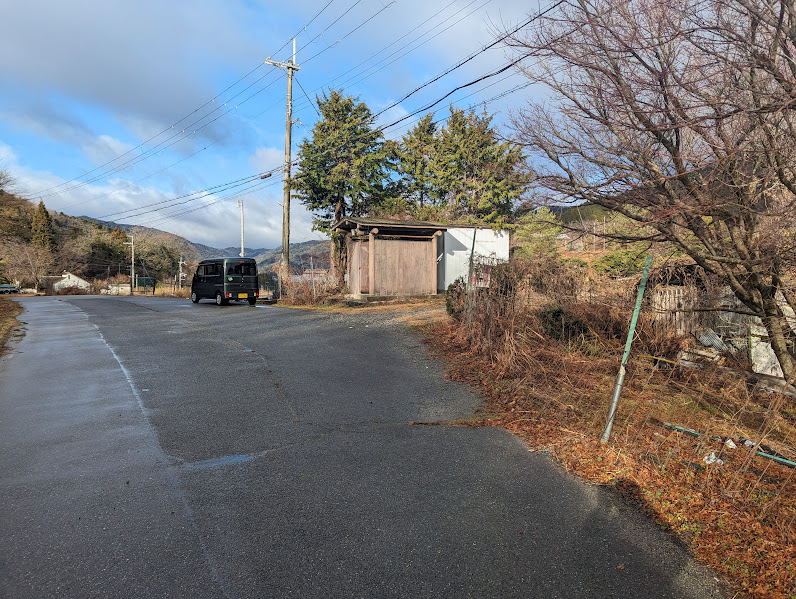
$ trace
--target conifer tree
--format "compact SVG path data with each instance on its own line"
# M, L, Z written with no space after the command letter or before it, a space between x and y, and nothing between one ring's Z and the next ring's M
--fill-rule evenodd
M115 244L121 244L129 241L129 239L125 231L117 226L111 231L110 236L111 242Z
M451 113L446 124L439 132L437 170L435 174L441 194L440 200L447 204L455 216L475 216L488 222L499 223L509 215L525 184L524 177L518 169L522 161L522 155L518 146L498 141L496 132L491 126L492 117L451 107Z
M438 156L438 140L436 135L437 129L436 125L433 121L433 113L429 113L420 120L417 125L406 133L395 149L396 160L395 169L400 178L400 185L401 191L405 198L421 209L428 203L435 203L435 197L439 198L434 169Z
M341 91L332 90L317 100L321 118L313 127L312 138L303 140L299 145L297 172L291 184L303 204L313 213L313 229L329 233L332 226L346 216L365 216L385 198L387 153L381 133L373 128L374 118L369 108L352 97L344 96ZM332 233L331 266L336 281L341 282L346 265L345 245L340 234Z
M50 251L55 251L56 247L52 219L48 211L41 200L33 216L31 227L33 244Z
M386 176L386 152L381 133L373 127L374 118L369 108L363 103L356 103L356 98L344 96L341 91L333 90L318 101L318 107L322 117L313 127L312 138L303 140L299 145L297 172L293 179L293 186L301 200L314 213L314 229L329 232L333 224L346 216L365 216L371 207L378 204L383 198Z

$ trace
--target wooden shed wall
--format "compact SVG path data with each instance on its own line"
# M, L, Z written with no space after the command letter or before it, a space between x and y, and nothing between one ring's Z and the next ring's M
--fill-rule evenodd
M375 283L373 292L377 295L414 295L437 294L437 276L435 244L432 239L424 240L387 239L375 238Z
M349 257L348 271L349 277L349 288L352 293L358 293L365 294L369 293L369 242L361 239L356 240L351 240L348 247Z

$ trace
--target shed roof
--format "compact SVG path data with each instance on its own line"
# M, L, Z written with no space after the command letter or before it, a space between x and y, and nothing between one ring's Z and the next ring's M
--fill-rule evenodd
M377 228L382 233L395 234L408 233L432 235L438 231L443 231L448 230L449 226L439 223L427 221L420 221L389 219L363 218L346 217L333 226L333 230L351 231L358 229L364 232L368 232L372 229Z

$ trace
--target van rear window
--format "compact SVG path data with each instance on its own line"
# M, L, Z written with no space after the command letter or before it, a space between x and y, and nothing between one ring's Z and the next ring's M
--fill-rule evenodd
M254 263L246 262L247 263L232 264L228 265L227 270L227 275L242 275L253 276L257 274L256 267Z

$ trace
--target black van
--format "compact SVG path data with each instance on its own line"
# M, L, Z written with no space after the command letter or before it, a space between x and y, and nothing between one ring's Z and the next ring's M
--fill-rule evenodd
M216 305L225 305L231 300L246 300L251 306L255 305L259 292L259 282L256 261L251 258L227 257L202 260L199 264L191 285L191 299L195 304L201 299L215 299Z

